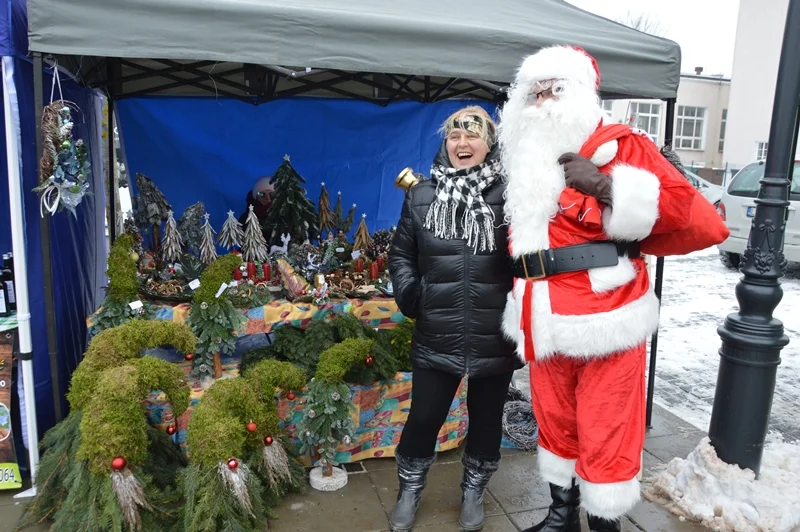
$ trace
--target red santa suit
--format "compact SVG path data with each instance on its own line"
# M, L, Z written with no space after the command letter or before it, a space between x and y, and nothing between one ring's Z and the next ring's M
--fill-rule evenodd
M531 161L529 168L519 162L509 165L509 197L510 253L515 260L524 256L527 274L516 278L503 315L503 332L516 343L519 356L529 361L533 407L539 427L539 465L543 479L567 489L576 478L581 490L581 504L591 515L615 520L633 507L640 498L638 475L645 435L645 380L646 340L658 328L659 302L652 290L644 259L622 253L616 265L541 277L541 266L553 257L543 251L596 242L630 243L688 227L693 188L661 154L648 136L635 133L599 146L591 161L612 180L610 207L570 186L539 193L536 176L556 172L560 167L556 161ZM522 65L517 85L559 76L597 86L600 75L590 57L576 58L561 47L548 56L547 48Z

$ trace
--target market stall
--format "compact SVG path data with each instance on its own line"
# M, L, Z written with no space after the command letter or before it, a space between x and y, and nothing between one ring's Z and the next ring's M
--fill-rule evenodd
M567 42L582 46L597 58L605 76L600 89L606 96L675 99L681 55L676 44L620 26L563 3L510 0L494 6L489 20L483 5L405 1L372 10L353 0L340 0L322 10L312 1L296 2L290 7L271 2L151 3L37 0L31 4L31 49L72 70L87 85L103 89L111 99L110 117L119 106L123 141L135 146L126 165L135 174L133 219L110 224L114 243L108 264L109 290L100 310L90 318L94 338L71 384L71 416L53 430L46 470L59 472L60 485L46 486L28 518L48 515L65 529L89 525L91 507L120 516L130 526L176 519L174 515L152 513L137 501L177 496L184 505L183 524L190 530L202 521L252 523L263 519L265 508L298 483L295 465L314 462L318 476L340 477L336 464L391 452L407 404L408 376L403 371L408 325L391 305L385 257L403 193L391 186L402 166L428 167L440 115L466 96L497 106L521 58L548 44ZM245 140L263 115L240 121L234 136L211 106L227 109L233 100L272 110L275 134L258 142ZM297 107L336 101L342 115L324 127L325 138L309 137L308 124L281 105L298 96ZM233 355L239 335L275 331L275 344L262 353L248 353L236 367ZM463 385L439 445L456 445L463 433ZM187 112L155 135L147 129L147 114L172 105ZM358 135L367 105L392 117ZM332 168L338 208L330 208L326 174L319 167ZM166 345L174 347L178 361L139 353ZM52 492L61 487L87 494L60 504ZM159 466L155 458L168 461L171 473L149 483ZM116 496L96 502L110 475ZM149 404L150 424L132 404ZM249 189L246 207L231 203ZM397 132L410 147L395 151ZM169 454L183 440L189 453ZM188 101L186 97L203 94L214 98ZM337 113L311 113L319 120ZM254 185L253 176L270 175ZM212 505L215 497L231 504ZM323 149L329 137L335 149Z

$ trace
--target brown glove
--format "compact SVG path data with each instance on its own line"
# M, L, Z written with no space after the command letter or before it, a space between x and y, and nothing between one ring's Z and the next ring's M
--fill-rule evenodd
M558 163L564 165L566 185L574 188L588 195L593 196L603 203L610 206L612 203L612 179L608 176L600 172L595 165L590 160L575 153L565 153L558 159Z

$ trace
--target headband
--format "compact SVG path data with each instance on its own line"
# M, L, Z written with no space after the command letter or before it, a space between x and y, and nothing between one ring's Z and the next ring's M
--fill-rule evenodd
M476 134L486 141L489 145L493 144L494 133L494 129L490 123L483 117L471 114L459 115L450 120L446 126L446 135L449 135L454 129L459 129L471 132Z

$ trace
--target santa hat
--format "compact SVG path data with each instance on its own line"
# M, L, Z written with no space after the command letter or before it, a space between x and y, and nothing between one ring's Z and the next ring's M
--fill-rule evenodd
M598 65L595 59L580 47L560 45L544 48L525 59L520 67L517 77L517 81L531 86L538 81L553 79L565 79L582 85L596 91L600 85L600 73Z
M257 196L259 192L274 192L274 185L271 183L272 177L266 176L259 179L255 184L252 190L253 196Z

